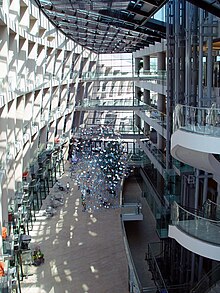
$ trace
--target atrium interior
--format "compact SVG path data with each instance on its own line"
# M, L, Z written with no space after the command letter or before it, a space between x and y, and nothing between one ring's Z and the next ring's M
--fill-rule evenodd
M44 217L56 217L54 210L63 203L62 212L71 214L71 207L53 194L56 189L61 194L70 192L80 197L79 203L69 196L69 203L81 211L79 218L85 226L85 217L97 215L115 232L115 239L108 248L115 255L114 247L121 247L117 252L124 251L118 258L127 268L123 271L118 265L122 282L115 281L114 293L122 293L121 285L125 283L124 292L148 293L209 293L220 292L220 6L219 0L7 0L0 0L0 7L0 204L0 292L27 292L24 269L28 258L31 266L43 262L48 256L38 248L33 251L29 247L33 233L44 208ZM103 211L111 215L107 224L102 216ZM62 292L54 287L54 293L73 293L69 289ZM85 288L74 293L93 292ZM111 292L100 288L98 293ZM113 224L116 218L120 225ZM123 249L117 240L123 242Z

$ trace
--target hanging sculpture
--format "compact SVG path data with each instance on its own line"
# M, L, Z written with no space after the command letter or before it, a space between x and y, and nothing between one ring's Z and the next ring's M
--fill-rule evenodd
M72 167L74 170L75 177L78 186L81 192L83 211L90 211L97 210L104 207L104 208L117 207L119 206L119 196L123 177L128 175L127 161L127 157L120 139L120 135L114 131L112 127L106 126L99 126L90 128L80 129L80 130L75 137L72 150Z

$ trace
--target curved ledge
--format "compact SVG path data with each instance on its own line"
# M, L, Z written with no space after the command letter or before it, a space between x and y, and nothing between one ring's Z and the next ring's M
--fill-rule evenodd
M171 137L171 149L175 147L175 145L179 145L182 147L196 151L205 153L209 153L220 154L220 137L216 136L212 136L190 132L183 129L177 129L179 130L175 131Z
M220 153L220 137L208 137L204 135L194 134L196 133L190 133L182 130L178 130L171 136L171 155L178 160L184 163L204 171L214 174L214 177L219 178L220 162L212 155Z
M171 238L175 239L180 245L184 247L188 250L192 252L207 258L215 260L220 261L220 246L216 246L206 242L200 240L190 236L177 228L176 226L170 225L169 224L168 236Z

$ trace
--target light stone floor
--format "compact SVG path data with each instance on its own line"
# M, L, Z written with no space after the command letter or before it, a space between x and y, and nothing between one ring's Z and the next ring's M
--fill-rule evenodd
M65 184L68 180L70 183L70 193L64 192L64 205L59 207L56 215L51 218L46 218L38 214L33 229L30 233L32 238L31 245L32 250L36 245L40 247L45 257L45 263L38 267L28 266L28 277L21 282L21 289L22 293L114 293L128 293L128 274L126 254L123 241L120 218L120 209L105 209L91 213L86 212L82 212L81 200L81 194L74 182L69 177L68 167L68 162L65 167L65 173L59 181ZM47 198L42 208L43 210L46 204ZM53 188L50 193L54 193Z

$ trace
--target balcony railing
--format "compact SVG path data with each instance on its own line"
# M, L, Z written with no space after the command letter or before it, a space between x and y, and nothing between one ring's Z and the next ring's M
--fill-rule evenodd
M84 99L82 102L75 106L86 107L108 107L139 107L142 109L144 109L148 107L145 103L137 99L106 99L98 100L94 99L88 100L90 99Z
M151 81L160 80L166 80L166 71L162 70L156 71L146 70L142 70L139 72L126 71L112 72L107 72L109 73L103 72L88 72L82 73L82 79L85 80L90 79L88 80L95 79L100 79L107 78L105 79L124 78L142 78L146 80L153 80Z
M171 220L173 225L174 225L184 232L185 232L189 235L202 241L216 245L220 245L220 237L216 237L219 233L220 223L220 221L207 218L197 214L201 214L195 211L194 213L189 211L181 206L175 202L174 202L171 209Z
M151 270L153 277L155 281L156 286L159 292L169 293L168 292L168 291L164 280L159 266L157 262L156 255L158 255L162 253L162 244L160 243L149 243L148 245L148 249L146 257L149 265L149 269Z
M215 136L219 137L220 135L220 108L216 108L214 104L213 104L211 108L197 107L187 106L178 104L175 109L174 118L174 130L181 129L191 132L206 135Z
M142 207L143 206L139 203L126 203L121 206L121 216L123 221L130 221L139 220L143 220Z

